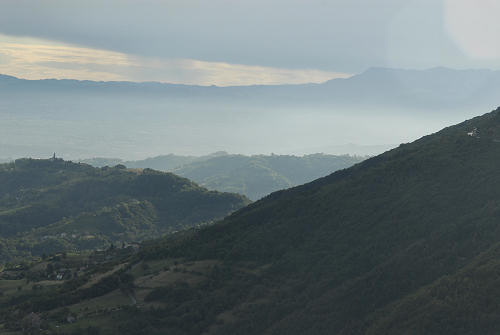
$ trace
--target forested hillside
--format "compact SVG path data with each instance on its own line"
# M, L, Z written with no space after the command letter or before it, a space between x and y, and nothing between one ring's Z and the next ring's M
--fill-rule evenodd
M247 199L239 195L209 191L184 178L168 173L160 172L149 169L141 170L128 170L123 166L109 167L98 169L85 164L77 164L59 159L42 160L21 159L0 166L0 249L0 262L21 256L40 255L57 251L90 249L107 246L111 243L131 242L156 237L164 233L219 219L248 203Z
M305 185L274 193L238 211L215 225L184 231L144 244L137 254L119 254L111 250L92 266L73 279L38 290L27 290L22 274L47 271L48 263L30 265L23 270L11 269L9 274L21 288L17 291L11 288L0 298L4 328L19 331L28 316L41 318L47 331L58 325L61 332L74 333L99 330L103 334L357 334L495 334L500 327L500 292L497 286L500 201L500 109L446 129ZM78 265L61 265L75 269Z
M301 156L285 155L236 155L223 152L217 152L210 155L202 156L192 156L164 155L137 161L122 161L117 159L95 158L82 161L97 166L114 165L120 163L131 168L151 168L163 171L169 171L194 181L200 185L209 189L224 192L230 192L242 194L253 200L257 200L273 192L306 183L329 174L337 170L349 167L367 158L360 156L315 154Z
M273 192L302 184L327 175L337 170L349 167L361 161L366 158L346 155L341 156L318 154L300 156L286 155L256 155L252 156L236 155L226 155L192 163L173 170L175 173L190 179L209 189L243 194L253 200L257 200Z

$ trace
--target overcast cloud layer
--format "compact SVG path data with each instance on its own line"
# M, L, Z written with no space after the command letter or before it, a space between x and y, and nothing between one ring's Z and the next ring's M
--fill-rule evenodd
M0 74L6 74L26 79L42 79L53 78L57 79L72 78L83 80L106 81L152 81L198 85L237 86L258 84L263 85L282 84L321 83L334 78L346 78L349 74L310 69L290 69L202 61L190 59L173 59L130 55L118 52L69 45L36 38L13 37L0 34Z
M164 70L153 69L154 76L141 79L164 81L198 83L238 83L237 77L249 78L240 83L265 83L257 73L280 73L279 69L288 70L295 69L302 72L277 75L267 82L275 83L292 82L318 82L337 73L358 73L372 66L419 68L446 66L458 68L500 68L500 48L495 38L500 35L500 26L497 19L500 9L500 4L494 0L254 0L168 0L105 0L2 0L0 6L0 33L9 36L25 36L92 50L117 52L135 65L143 60L149 63L154 57L156 64L165 62ZM239 65L238 71L221 73L208 80L206 74L193 76L192 66L184 66L189 61L215 69ZM112 74L112 77L139 80L130 74L132 69ZM88 72L97 73L90 61ZM179 70L179 75L173 77L171 69ZM220 80L220 76L231 76L232 80Z

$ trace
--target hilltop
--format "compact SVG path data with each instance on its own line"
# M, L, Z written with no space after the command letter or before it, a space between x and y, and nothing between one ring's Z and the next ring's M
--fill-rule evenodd
M0 165L0 248L0 261L5 261L16 257L33 255L38 256L58 251L83 250L108 246L112 243L136 242L187 227L211 222L221 218L249 203L248 199L239 195L209 191L186 179L172 174L149 169L139 170L128 170L122 164L115 167L95 168L85 164L79 164L59 159L40 160L30 159L19 159L12 162Z
M500 296L497 283L500 230L498 224L500 209L500 109L445 129L307 184L272 194L236 212L215 225L184 231L145 243L137 254L120 256L111 252L109 261L93 271L102 271L101 280L85 284L94 277L82 273L83 280L70 280L35 293L11 290L1 300L4 327L14 329L31 311L44 320L46 329L59 325L61 331L77 331L78 327L96 326L104 334L120 333L125 334L338 334L495 334L500 326ZM87 306L99 306L99 312L89 314ZM63 321L69 315L74 315L76 322ZM133 294L135 301L126 298Z

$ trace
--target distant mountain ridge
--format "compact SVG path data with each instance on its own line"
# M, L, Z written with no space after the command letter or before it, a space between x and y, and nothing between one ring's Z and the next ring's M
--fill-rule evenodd
M243 194L252 200L257 200L275 191L299 185L327 175L337 170L349 167L354 164L358 163L368 157L341 155L314 154L301 156L285 155L254 155L250 156L229 154L225 152L217 152L206 156L189 156L169 155L159 156L138 161L122 161L117 159L95 158L81 161L96 166L123 164L130 168L152 168L158 170L171 172L194 181L204 187L213 190Z
M4 92L46 92L63 90L68 93L129 94L143 94L173 98L222 99L251 99L254 103L257 98L269 102L285 103L309 102L314 99L315 103L360 105L364 106L373 103L383 103L388 106L425 107L437 108L464 107L464 104L475 104L473 98L482 98L486 104L495 106L494 95L500 87L500 71L481 69L473 69L459 70L442 67L420 70L374 67L352 77L333 79L321 84L256 85L219 87L215 86L204 86L150 82L132 82L122 81L99 82L86 80L60 79L27 80L0 74L0 86Z

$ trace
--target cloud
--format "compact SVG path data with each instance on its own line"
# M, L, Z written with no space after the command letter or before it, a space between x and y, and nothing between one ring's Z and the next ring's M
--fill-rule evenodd
M372 66L382 66L412 68L425 68L437 66L448 66L461 68L480 67L500 68L496 38L499 34L497 26L498 0L232 0L71 0L1 0L0 21L0 33L13 36L28 36L101 50L108 50L138 57L166 59L191 59L220 64L241 64L277 68L297 69L312 68L327 71L358 73Z
M289 69L261 66L255 66L217 62L211 62L189 59L170 59L136 56L123 53L71 45L40 39L15 37L0 34L0 73L28 79L67 78L84 80L147 81L154 81L187 84L228 86L234 85L316 83L323 82L333 78L348 78L349 74L311 69Z
M192 59L233 64L257 65L278 68L302 69L311 67L327 71L360 72L371 66L385 65L385 44L387 27L393 17L412 0L232 0L84 0L1 0L0 21L0 33L18 36L29 36L94 48L110 50L147 57L159 57L165 59ZM419 28L431 36L436 33L435 27L427 24ZM426 0L428 12L439 6L440 0ZM416 2L416 7L422 7L421 0ZM413 55L408 53L407 58L414 59Z
M0 56L4 61L0 63L0 73L7 74L28 79L37 79L54 78L58 79L67 78L87 79L114 80L122 80L125 78L118 74L110 72L106 70L92 70L86 67L93 65L105 67L112 66L124 67L132 65L128 60L126 56L119 53L83 48L74 47L60 44L55 44L41 40L26 38L16 38L0 35Z

